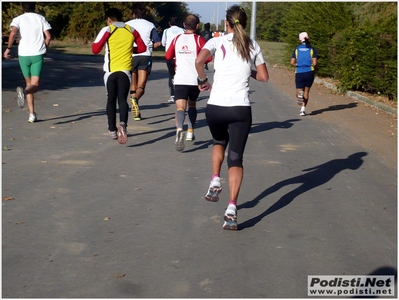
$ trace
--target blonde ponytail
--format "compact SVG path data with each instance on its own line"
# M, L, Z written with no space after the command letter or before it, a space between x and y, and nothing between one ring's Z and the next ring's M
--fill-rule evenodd
M248 62L250 59L250 52L253 46L249 37L245 31L245 28L247 24L247 17L245 12L243 8L237 5L233 5L233 6L229 8L226 12L226 19L229 23L230 27L234 29L233 44L236 48L241 57Z

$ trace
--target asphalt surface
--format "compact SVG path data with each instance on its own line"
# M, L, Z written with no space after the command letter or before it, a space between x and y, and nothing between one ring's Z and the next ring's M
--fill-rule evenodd
M307 275L338 275L397 274L397 131L395 117L336 93L319 84L312 87L307 117L300 117L294 94L293 79L270 67L271 80L267 83L251 81L251 99L253 103L253 125L244 157L244 179L239 199L238 231L226 231L222 229L224 211L228 202L227 168L225 163L221 173L223 189L219 203L210 203L204 200L211 174L211 139L204 114L208 93L201 93L198 103L198 117L194 141L181 153L174 149L175 130L174 105L168 104L167 69L164 62L155 61L141 105L143 120L138 122L130 118L128 126L129 140L123 146L109 138L105 108L106 98L102 75L102 57L48 56L43 73L41 89L36 95L37 123L28 124L28 110L17 108L15 87L25 84L18 65L9 61L2 69L2 241L2 298L302 298L307 296ZM208 76L212 79L212 63Z

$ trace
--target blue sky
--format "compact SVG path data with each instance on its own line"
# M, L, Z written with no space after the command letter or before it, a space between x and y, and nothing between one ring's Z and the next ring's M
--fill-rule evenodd
M220 2L216 2L202 1L204 2L185 1L188 5L188 9L193 13L198 14L201 16L200 20L203 24L209 22L213 24L220 23L222 19L225 19L226 5L227 4L227 8L235 4L240 4L241 2L225 2L227 1ZM219 14L216 12L219 11Z

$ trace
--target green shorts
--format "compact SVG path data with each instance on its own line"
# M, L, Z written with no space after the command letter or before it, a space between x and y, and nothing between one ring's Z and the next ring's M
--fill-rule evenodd
M42 71L43 61L44 55L38 55L34 56L19 56L19 61L20 67L25 78L29 78L33 76L40 77L41 71Z

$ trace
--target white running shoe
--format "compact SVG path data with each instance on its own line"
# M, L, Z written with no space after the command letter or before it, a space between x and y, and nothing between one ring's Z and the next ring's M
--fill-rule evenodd
M237 210L235 205L231 204L229 204L225 212L224 219L225 221L223 225L223 229L228 230L236 230L238 229L237 222Z
M306 116L305 108L303 106L300 111L300 116Z
M184 142L185 132L181 129L176 132L175 149L178 151L183 151L185 147Z
M221 193L222 189L221 184L220 177L215 177L210 183L207 194L205 196L205 200L212 202L215 202L219 201L219 194Z
M300 90L302 91L299 91L297 99L297 104L301 106L303 103L303 99L304 91Z
M188 131L186 135L186 141L193 141L195 139L194 132L192 132Z
M168 101L168 103L174 103L175 101L174 95L173 97L172 95Z
M37 115L35 112L34 114L30 114L29 117L28 121L29 123L33 123L37 121Z
M118 129L117 134L118 143L121 144L125 144L127 141L128 140L126 127L127 127L125 123L123 122L121 122L117 129Z
M23 108L25 106L26 100L26 96L25 91L22 87L18 86L16 89L17 95L17 103L18 107Z

